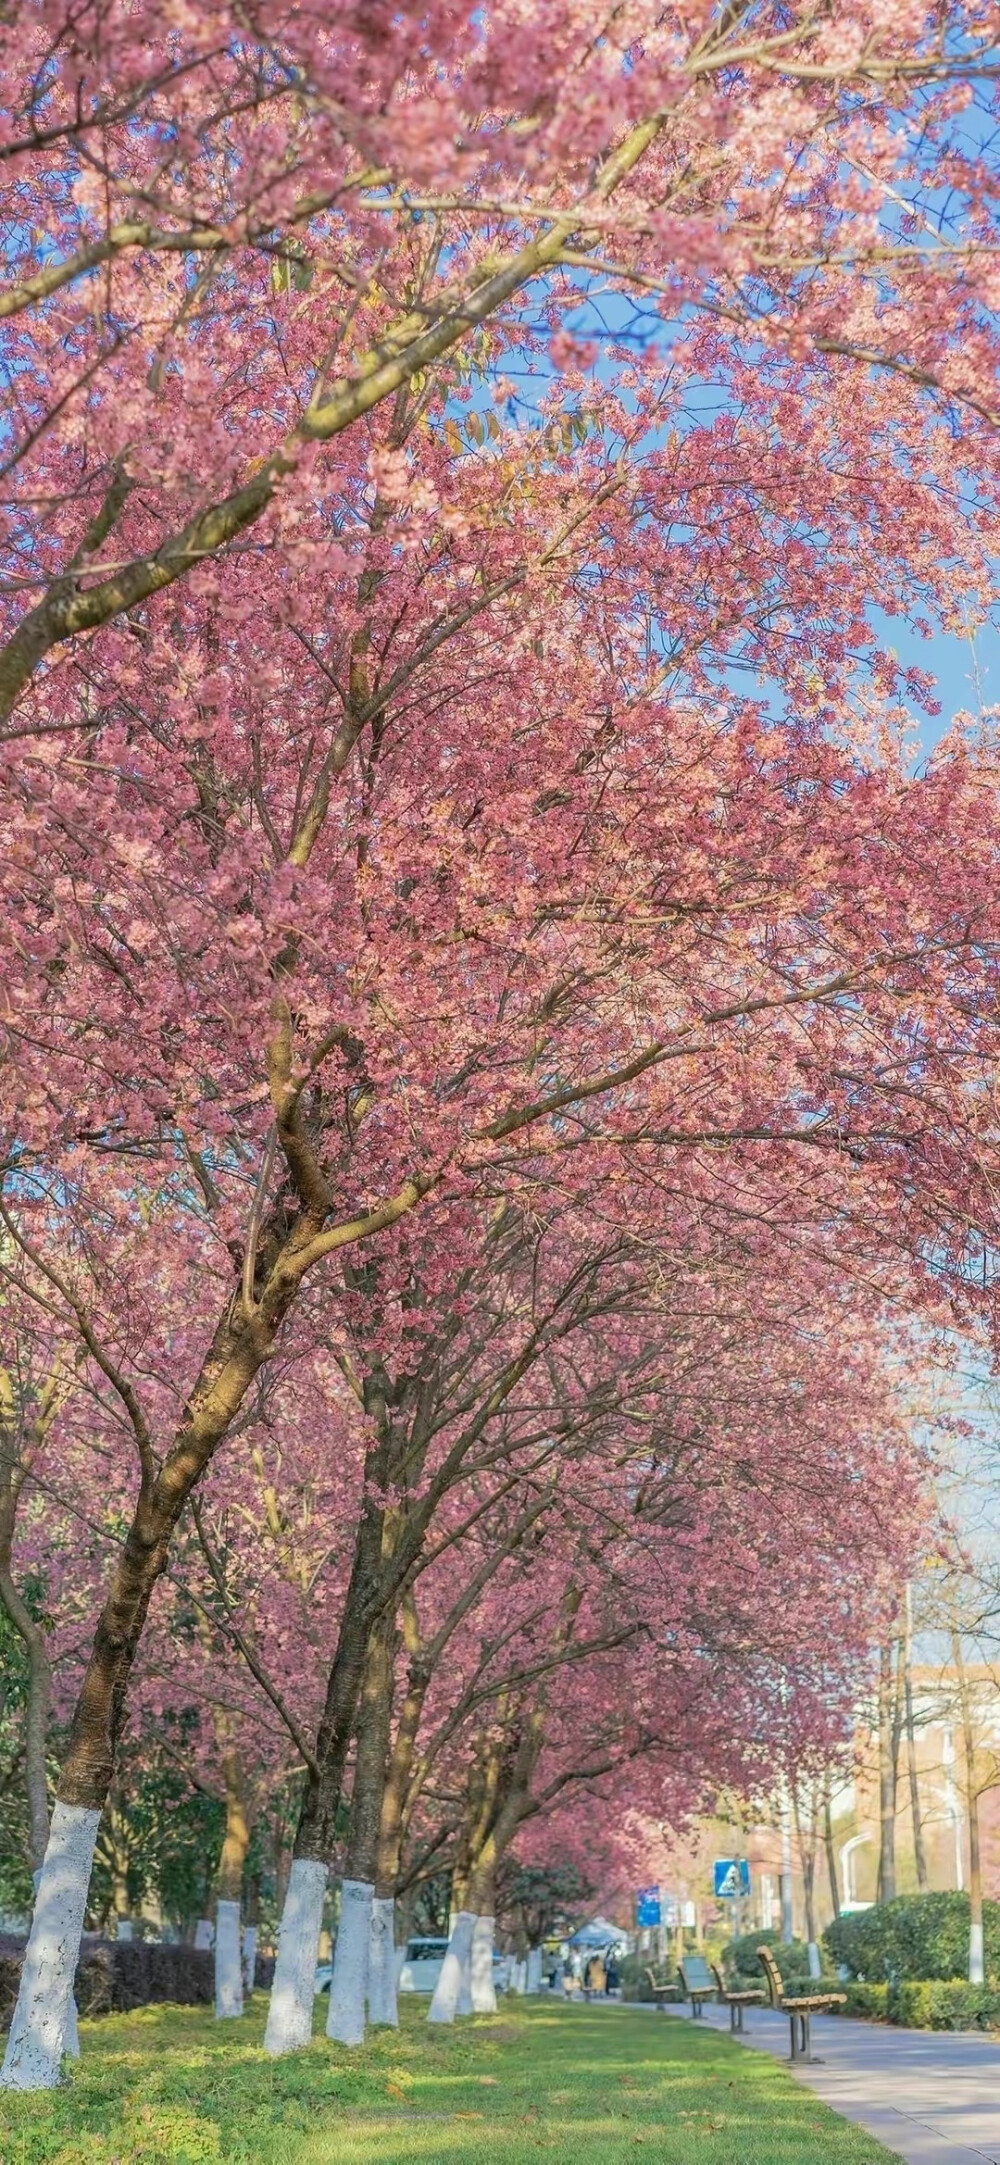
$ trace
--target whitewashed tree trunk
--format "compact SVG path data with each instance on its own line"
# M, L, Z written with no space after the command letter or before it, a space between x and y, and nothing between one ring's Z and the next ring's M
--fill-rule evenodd
M526 1982L525 1989L530 1995L541 1991L542 1972L542 1950L538 1948L531 1948L528 1953L526 1967Z
M818 1944L814 1941L809 1941L807 1947L808 1971L810 1979L819 1979L822 1974L822 1967L820 1950Z
M451 2023L463 2010L462 2001L467 1994L471 2013L471 1994L468 1987L468 1975L473 1931L475 1920L473 1913L460 1910L454 1920L448 1948L431 2002L428 2018L433 2023ZM463 1995L463 1982L467 1990Z
M479 2014L496 2014L497 2006L493 1969L494 1917L485 1915L476 1915L471 1941L470 1978L472 2011Z
M122 1943L131 1943L133 1939L133 1923L131 1918L125 1917L119 1917L116 1921L116 1940Z
M236 1901L219 1898L216 1904L215 1935L215 2014L217 2019L230 2019L242 2016L243 1998L240 1935L240 1904Z
M326 1886L326 1865L318 1860L296 1858L291 1866L280 1926L277 1958L264 2041L265 2050L275 2057L311 2042L317 1951Z
M458 1998L456 2012L457 2017L470 2016L473 2012L471 1981L471 1935L468 1944L463 1950ZM473 1913L473 1933L475 1929L475 1913Z
M63 2045L63 2056L76 2059L80 2057L80 2051L78 2021L78 2011L75 1994L71 1994L67 2016ZM34 1897L37 1898L42 1873L40 1868L32 1872Z
M242 1946L242 1957L244 1992L248 1995L252 1994L254 1988L258 1929L255 1924L249 1924L244 1928Z
M61 2061L75 2026L73 1990L100 1811L55 1802L45 1859L40 1875L29 1938L0 2081L1 2087L27 2091L54 2088L61 2080Z
M365 2033L365 2005L368 1983L369 1958L374 1887L371 1882L345 1879L341 1885L341 1912L335 1948L326 2032L328 2038L349 2046L362 2044Z
M207 1918L199 1918L196 1924L194 1940L194 1948L198 1951L208 1951L212 1949L214 1938L214 1926L212 1920Z
M510 1979L510 1989L516 1996L523 1996L526 1990L527 1964L524 1959L516 1959L512 1965Z
M972 1922L970 1926L969 1959L968 1971L970 1984L983 1984L985 1977L984 1952L984 1929L981 1922Z
M370 1935L368 1997L369 2016L373 2025L397 2027L399 2022L396 1989L397 1969L394 1936L395 1903L393 1898L375 1896L372 1903Z

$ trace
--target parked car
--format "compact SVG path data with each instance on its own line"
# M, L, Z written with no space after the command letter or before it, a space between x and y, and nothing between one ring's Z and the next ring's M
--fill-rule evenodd
M447 1938L413 1937L397 1958L401 1963L398 1979L398 1990L403 1991L432 1993L438 1980L448 1944ZM332 1963L323 1963L317 1966L315 1985L316 1993L329 1992L332 1979Z
M433 1992L437 1984L448 1945L447 1937L424 1937L412 1937L407 1944L398 1980L398 1991L403 1992Z
M421 1936L410 1939L402 1953L397 1985L399 1992L433 1993L438 1981L449 1942L446 1937ZM510 1957L493 1950L493 1973L495 1989L499 1992L506 1988L510 1965ZM332 1979L332 1963L323 1963L316 1968L315 1991L320 1993L329 1991Z

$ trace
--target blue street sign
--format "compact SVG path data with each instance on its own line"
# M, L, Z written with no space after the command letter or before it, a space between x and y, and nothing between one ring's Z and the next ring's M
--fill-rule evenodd
M644 1928L661 1925L661 1907L659 1886L653 1886L639 1890L636 1897L637 1915L637 1925Z
M729 1899L750 1895L750 1878L749 1865L746 1860L720 1859L714 1862L714 1891L716 1898Z

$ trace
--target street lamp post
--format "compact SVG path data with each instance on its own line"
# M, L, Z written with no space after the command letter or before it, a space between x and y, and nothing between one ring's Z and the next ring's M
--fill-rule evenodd
M944 1770L944 1783L943 1800L945 1809L952 1822L955 1847L955 1883L957 1891L962 1891L964 1887L962 1832L962 1816L952 1772L955 1757L952 1730L946 1725L943 1732L942 1747L942 1766Z
M783 1790L781 1809L781 1873L780 1878L781 1930L782 1942L787 1945L793 1941L794 1933L792 1863L790 1820L790 1803L787 1786Z
M873 1838L870 1833L862 1832L848 1839L840 1849L841 1874L844 1891L844 1907L854 1906L855 1898L851 1861L855 1850L865 1843L870 1842Z

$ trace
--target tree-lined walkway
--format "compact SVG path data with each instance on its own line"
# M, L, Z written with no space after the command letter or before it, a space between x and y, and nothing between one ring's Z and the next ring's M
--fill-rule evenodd
M818 2062L796 2070L819 2097L845 2117L866 2129L911 2165L1000 2165L1000 2043L976 2033L957 2034L902 2029L826 2016L813 2019L813 2048ZM782 2057L789 2052L789 2026L786 2016L757 2009L748 2017L744 2043ZM703 2018L715 2028L729 2028L726 2011L712 2007ZM681 2009L667 2010L676 2017Z

